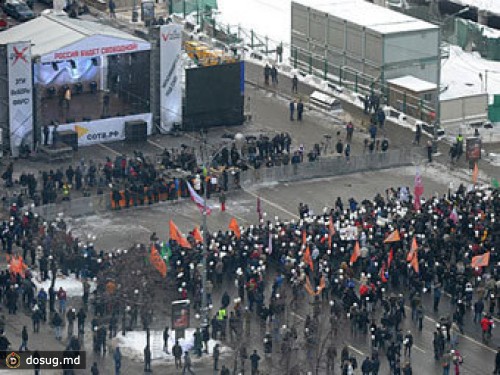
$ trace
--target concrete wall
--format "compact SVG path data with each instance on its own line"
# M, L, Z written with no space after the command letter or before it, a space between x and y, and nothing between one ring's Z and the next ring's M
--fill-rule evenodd
M476 122L487 121L488 117L488 95L487 93L441 101L441 125L444 127L452 127L454 128Z

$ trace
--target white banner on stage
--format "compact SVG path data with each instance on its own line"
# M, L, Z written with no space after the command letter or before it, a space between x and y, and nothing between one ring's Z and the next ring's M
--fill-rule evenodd
M90 59L95 57L111 55L132 53L150 50L150 45L147 41L131 40L126 40L99 35L94 35L56 51L50 53L42 56L40 59L42 63L47 63L84 58Z
M182 27L181 25L170 24L161 26L160 33L160 128L162 133L168 132L172 127L174 123L180 123L182 119L182 92L181 83L182 63L181 59Z
M152 130L152 113L142 114L111 118L92 121L58 125L57 128L58 132L60 131L71 130L77 132L78 136L78 146L85 146L103 143L107 142L120 141L125 139L125 122L140 120L147 122L147 134L150 135Z
M10 144L12 156L16 158L19 154L19 149L22 144L26 145L32 148L33 120L33 107L32 98L33 96L32 83L31 45L29 42L19 42L7 44L9 88L9 100Z

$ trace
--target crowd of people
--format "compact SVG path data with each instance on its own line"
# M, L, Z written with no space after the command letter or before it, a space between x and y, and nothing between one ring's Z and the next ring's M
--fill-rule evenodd
M447 196L433 196L421 203L421 207L415 211L413 199L407 188L387 190L385 198L379 194L372 200L342 202L339 197L333 207L319 215L310 215L306 204L300 207L301 220L265 222L242 229L240 237L231 231L215 233L210 239L208 278L215 287L221 286L226 278L232 283L235 278L239 297L232 307L229 300L222 304L223 314L231 307L241 326L248 312L256 314L269 324L282 313L283 296L287 289L292 291L292 303L303 298L308 282L313 295L326 301L334 301L332 311L338 317L347 312L353 334L371 334L374 356L363 361L363 374L378 374L381 352L386 354L392 374L411 374L411 365L402 360L409 359L413 342L413 334L401 332L400 325L406 315L404 305L409 301L417 328L421 330L424 311L422 295L431 293L434 297L434 311L439 311L441 295L446 292L452 296L453 315L443 317L434 335L435 356L445 369L453 367L458 375L462 359L457 347L459 332L463 332L464 320L473 318L467 311L474 309L474 318L486 341L491 333L492 317L500 315L500 296L497 285L500 278L499 260L497 253L499 227L494 218L500 210L498 191L489 188L470 191L461 186L456 192ZM179 291L192 298L196 307L201 307L201 276L197 271L189 272L189 265L198 263L201 244L192 243L197 251L187 252L172 243L173 253L170 262ZM278 275L272 285L272 294L266 298L264 275L271 269L277 269ZM315 320L319 318L319 309L306 322L308 335L313 336ZM219 329L221 310L217 310L212 327L225 338L225 328ZM489 264L472 265L473 256L489 256ZM351 374L352 360L342 359L344 373ZM399 238L394 241L386 242L397 230ZM374 311L381 311L380 322L374 319ZM282 340L282 355L290 352ZM355 287L355 278L359 278L359 291ZM399 292L391 295L390 290Z
M313 312L306 319L304 330L308 359L312 354L317 338L322 301L331 303L331 329L337 331L340 318L348 316L352 334L372 335L373 356L364 360L361 366L364 374L376 374L384 352L393 374L410 374L411 365L403 360L409 359L413 338L411 332L403 333L400 326L406 315L404 305L409 302L417 329L421 329L425 311L422 301L423 294L433 293L435 311L439 311L441 295L445 292L451 295L454 314L443 317L434 334L435 359L442 362L443 368L454 366L459 371L462 359L458 350L458 333L463 331L465 318L474 320L487 343L493 326L491 317L500 315L500 294L498 287L500 276L499 258L495 250L499 240L499 224L494 220L500 211L498 190L487 188L468 191L461 185L455 193L422 200L418 209L408 188L390 189L370 200L344 202L338 197L334 206L315 216L304 203L299 206L300 219L287 221L263 221L238 230L218 231L209 235L208 280L207 290L209 307L216 305L211 296L214 291L236 283L238 298L231 302L227 290L219 290L223 295L222 302L201 334L206 337L226 339L250 330L250 317L255 315L262 321L263 333L272 328L265 336L264 354L273 353L272 344L279 345L283 361L287 363L294 341L300 339L295 327L276 326L275 321L282 322L286 304L299 306L307 294L314 296ZM120 304L109 304L110 283L109 270L118 264L125 270L130 259L124 253L110 254L96 250L92 243L75 238L67 229L63 219L48 223L37 215L13 205L10 211L10 220L2 224L0 235L3 251L13 257L20 256L45 279L51 278L53 284L48 291L35 289L29 267L24 274L5 271L0 276L1 297L11 315L21 310L32 312L33 330L48 319L56 329L56 338L61 339L61 325L75 313L82 329L89 301L89 285L85 280L82 312L66 307L64 290L56 291L55 274L75 272L83 280L98 277L93 303L95 317L112 316L109 327L93 325L95 352L105 351L106 331L115 336L120 319L124 330L134 328L140 316L144 327L148 326L152 312L135 305L130 311ZM169 240L168 276L175 285L176 297L192 299L195 310L202 309L202 289L200 268L202 243L191 232L182 247L177 241ZM341 355L343 373L350 374L358 365L345 347ZM488 255L489 263L478 266L472 265L473 257ZM134 256L147 256L149 246L138 246ZM324 356L327 362L336 357L336 350ZM151 243L161 247L158 237L152 235ZM271 285L266 285L267 273L273 274ZM54 306L59 300L59 312ZM475 313L469 317L470 308ZM375 312L380 312L377 322Z

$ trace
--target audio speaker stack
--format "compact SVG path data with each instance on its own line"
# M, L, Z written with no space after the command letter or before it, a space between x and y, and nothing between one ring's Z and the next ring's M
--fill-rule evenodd
M147 122L140 120L130 121L125 122L125 140L128 142L145 142L147 139Z
M78 151L78 136L77 132L70 130L65 130L63 131L58 131L58 138L59 142L61 142L72 148L74 151Z

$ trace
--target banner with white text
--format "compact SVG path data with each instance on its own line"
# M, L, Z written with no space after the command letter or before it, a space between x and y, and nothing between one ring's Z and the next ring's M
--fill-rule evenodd
M19 150L22 145L26 145L32 150L33 138L33 105L32 100L33 96L32 77L31 50L31 44L28 42L16 42L7 45L9 88L9 116L10 144L12 156L15 157L19 156Z
M160 33L160 128L162 133L168 132L172 127L174 123L180 123L182 119L182 93L181 82L182 64L181 60L182 26L170 24L161 26Z
M111 118L92 121L57 125L57 132L69 130L74 131L78 134L78 146L85 146L109 142L125 140L125 122L140 120L147 122L147 134L151 136L152 126L152 113L142 114ZM53 132L53 126L50 126L50 131ZM52 135L48 138L52 140Z

